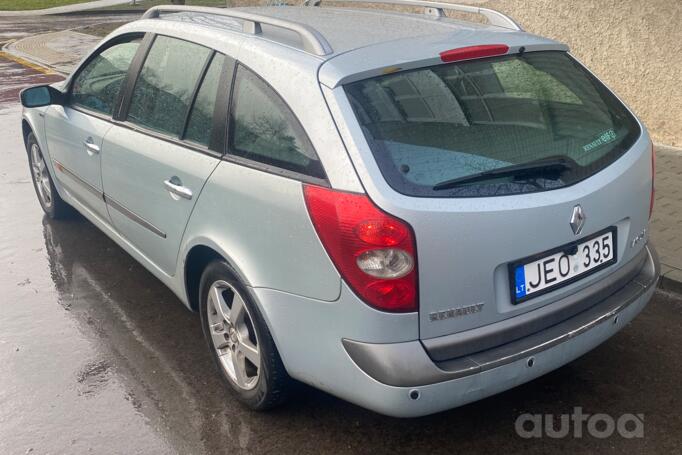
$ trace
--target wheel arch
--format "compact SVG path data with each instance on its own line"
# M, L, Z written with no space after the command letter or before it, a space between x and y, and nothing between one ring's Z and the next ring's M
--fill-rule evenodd
M28 147L28 134L33 133L44 157L46 157L46 162L47 168L59 195L66 201L68 202L68 198L62 190L61 183L56 177L55 169L54 169L49 149L47 146L44 130L44 128L42 134L36 126L41 124L40 119L35 115L41 115L34 112L36 111L32 109L23 111L21 123L22 135L27 156L29 152Z
M232 270L236 278L240 280L245 286L249 286L249 283L229 255L224 252L210 241L202 241L194 244L188 247L187 252L184 256L183 275L183 282L188 305L192 311L198 312L199 308L199 289L201 276L207 265L213 261L218 260L225 261Z
M22 136L24 143L25 147L27 148L28 135L32 132L35 134L32 127L26 118L22 118L22 124L21 122L22 130ZM28 154L28 149L27 152Z

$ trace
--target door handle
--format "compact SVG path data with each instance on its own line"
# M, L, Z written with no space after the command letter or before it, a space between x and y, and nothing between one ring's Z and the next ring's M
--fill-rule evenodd
M176 176L174 176L169 179L164 181L164 185L168 191L172 194L191 201L193 195L191 190L187 187L183 186L181 180Z
M84 145L88 154L92 156L92 155L99 154L100 152L100 147L94 143L93 138L89 137L84 141Z

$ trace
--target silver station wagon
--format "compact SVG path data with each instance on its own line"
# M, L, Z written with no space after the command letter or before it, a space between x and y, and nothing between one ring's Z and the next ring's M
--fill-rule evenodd
M647 236L653 201L653 145L644 127L613 93L571 55L566 45L524 32L511 18L495 11L468 6L420 1L375 0L405 7L406 13L364 8L295 6L225 9L176 6L158 6L109 35L64 82L23 90L23 132L37 196L48 217L59 218L76 209L166 284L186 306L200 314L205 337L220 375L239 400L260 411L284 402L297 380L379 413L404 417L425 415L465 404L527 382L584 354L615 334L641 311L653 295L659 274L658 260ZM487 24L454 18L461 15L482 15Z

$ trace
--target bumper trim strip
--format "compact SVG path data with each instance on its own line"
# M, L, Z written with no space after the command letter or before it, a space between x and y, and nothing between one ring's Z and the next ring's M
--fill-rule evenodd
M128 209L117 201L109 196L105 195L105 199L109 207L114 209L129 219L150 231L158 236L162 238L166 238L166 234L161 230L140 216Z
M84 188L92 194L98 198L104 200L104 196L103 192L83 179L75 173L66 167L60 162L57 160L53 159L53 163L56 169L60 171L78 183ZM65 182L57 176L61 183Z

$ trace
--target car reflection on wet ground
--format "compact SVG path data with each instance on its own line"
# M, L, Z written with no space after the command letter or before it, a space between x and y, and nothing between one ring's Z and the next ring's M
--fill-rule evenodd
M680 296L659 292L646 310L627 328L593 352L544 377L497 396L452 411L420 419L400 420L379 416L303 385L290 405L266 414L250 413L233 400L218 379L203 340L198 317L186 310L172 293L100 231L80 216L68 221L51 221L43 216L33 190L21 135L18 90L24 86L55 79L0 56L0 153L0 441L0 453L239 453L382 453L405 452L446 453L495 451L535 453L609 450L632 453L671 453L682 448L682 419L677 411L682 397L679 381L682 368L678 347L682 342L682 303ZM607 439L577 438L526 440L516 434L514 422L521 413L566 415L579 405L587 413L605 413L616 418L624 413L644 413L645 438L625 439L616 434Z

